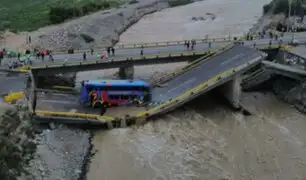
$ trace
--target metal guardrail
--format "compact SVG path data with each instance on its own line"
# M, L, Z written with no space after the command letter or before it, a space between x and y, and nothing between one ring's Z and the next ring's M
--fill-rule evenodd
M189 51L181 52L167 53L155 54L140 56L142 55L137 55L128 57L124 57L112 58L113 59L108 58L106 61L96 60L91 60L83 61L83 60L76 62L76 61L69 63L70 62L60 63L56 64L52 63L45 65L32 66L31 70L32 69L41 69L50 68L63 67L88 65L97 64L101 64L110 62L129 61L142 60L160 58L172 58L186 56L190 56L201 55L206 53L211 50L210 49L207 49L203 50Z
M143 43L125 44L119 43L114 46L113 47L118 50L119 49L131 49L140 48L161 47L177 45L181 45L185 44L186 41L192 41L190 40L178 40L176 41L154 42L147 43ZM206 36L208 37L197 39L193 39L196 43L197 44L201 44L211 42L217 42L221 43L234 42L238 40L242 41L243 40L247 40L245 36L236 36L237 40L233 40L235 38L230 36L222 38L218 37L210 37ZM70 48L62 48L64 49L54 50L53 54L67 54L67 53ZM90 52L90 49L80 48L78 49L74 49L75 52L80 53L86 52ZM96 47L91 48L97 50L105 50L105 49L110 46L100 46ZM253 40L257 40L262 38L257 34L250 34L253 38ZM274 32L274 34L279 34L281 33Z
M143 55L138 55L127 57L120 57L116 58L108 59L108 61L100 61L96 60L94 61L90 60L84 61L83 60L79 61L75 61L71 63L70 62L60 63L56 64L52 63L44 65L32 66L31 70L32 69L38 69L53 68L62 67L77 66L99 64L108 63L106 62L126 61L141 60L159 58L165 58L169 57L169 58L173 57L190 56L199 55L203 54L203 55L211 50L212 49L204 49L206 50L201 50L189 51L181 52L165 53L157 54ZM261 49L272 49L282 47L284 46L277 43L273 43L275 44L267 45L259 45L255 46L256 48Z
M106 116L102 116L94 114L78 113L69 112L51 111L40 110L36 110L35 113L36 115L45 116L65 117L85 118L98 120L101 121L110 121L114 120L114 118Z
M222 73L200 84L196 87L180 95L175 98L171 99L168 101L160 105L145 111L141 112L136 115L137 119L142 119L155 114L169 106L174 103L177 103L199 92L204 88L207 88L213 85L220 80L225 77L227 77L231 75L236 73L236 70L242 67L247 65L251 65L256 60L253 60L246 63L235 68L230 68L229 70L225 71Z

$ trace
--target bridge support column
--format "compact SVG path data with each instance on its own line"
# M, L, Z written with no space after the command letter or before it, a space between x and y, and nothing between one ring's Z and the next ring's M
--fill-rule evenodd
M128 66L124 67L121 67L120 66L118 75L120 79L133 79L134 73L134 67L132 66Z
M228 100L233 107L233 108L238 109L240 108L240 104L241 90L241 75L235 75L233 79L225 84L221 87L221 90L223 94Z
M286 52L280 50L277 55L277 61L282 64L286 64Z

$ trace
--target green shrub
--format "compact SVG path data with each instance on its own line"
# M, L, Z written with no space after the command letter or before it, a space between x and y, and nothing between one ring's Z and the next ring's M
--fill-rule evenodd
M74 49L73 48L69 48L68 50L68 54L73 54L74 53Z
M168 3L170 7L174 7L188 4L193 3L193 0L169 0Z
M82 37L86 43L89 43L94 42L94 38L88 35L84 34L80 34L81 38Z
M131 4L135 4L140 2L137 0L132 0L128 3Z
M51 7L49 13L49 19L52 25L53 24L57 24L69 19L78 17L82 16L101 10L105 9L109 9L112 5L115 6L117 6L118 2L104 1L102 2L96 3L92 2L85 4L81 6L69 7Z
M274 14L283 13L287 15L288 15L289 11L289 5L288 0L274 0L270 2L270 3L263 6L263 14L271 13ZM302 4L306 2L305 0L297 1L298 0L293 0L291 4L291 15L293 15L293 13L298 13L302 11L303 11L302 6Z

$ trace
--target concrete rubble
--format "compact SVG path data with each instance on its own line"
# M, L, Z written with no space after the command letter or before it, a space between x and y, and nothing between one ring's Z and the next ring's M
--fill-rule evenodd
M290 104L300 111L304 113L306 113L306 81L300 82L293 80L289 78L280 78L276 80L273 86L273 91L279 99L283 100Z

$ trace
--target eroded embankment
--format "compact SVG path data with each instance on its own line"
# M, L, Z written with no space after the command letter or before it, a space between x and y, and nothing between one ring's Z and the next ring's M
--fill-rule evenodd
M141 18L145 15L155 12L159 9L167 7L167 3L160 3L159 1L147 0L141 0L137 3L132 5L126 5L121 8L108 11L94 13L90 15L74 20L65 23L60 26L57 26L42 28L37 31L32 33L33 43L36 47L49 48L54 50L63 49L67 49L68 47L79 48L99 47L104 46L114 45L119 39L120 34L124 32L128 28L135 23ZM91 43L86 43L80 34L84 34L93 38L95 41Z

